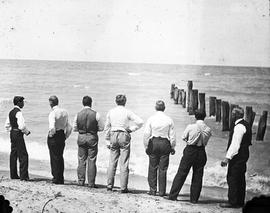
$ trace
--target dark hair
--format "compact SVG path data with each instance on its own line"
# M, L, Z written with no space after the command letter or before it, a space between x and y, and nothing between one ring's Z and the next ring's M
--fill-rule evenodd
M54 106L58 105L59 101L57 97L58 96L52 95L54 96L50 96L49 99L49 100L52 104Z
M82 102L83 106L87 106L91 107L92 105L92 98L89 96L84 96Z
M15 96L13 100L13 104L16 105L20 102L22 102L24 99L24 97L20 96Z
M206 116L206 114L204 110L198 109L200 110L195 110L195 116L196 120L204 120Z
M117 105L120 105L125 106L126 102L126 100L127 100L125 95L117 95L115 101Z
M165 109L165 105L164 101L160 100L159 99L156 103L155 109L158 111L164 111Z

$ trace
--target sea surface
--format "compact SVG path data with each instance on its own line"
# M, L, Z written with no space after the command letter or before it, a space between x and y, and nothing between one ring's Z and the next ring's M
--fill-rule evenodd
M84 95L90 95L93 99L93 108L100 113L104 121L109 108L115 107L114 99L117 94L125 94L127 98L127 107L145 120L155 112L154 107L156 100L160 99L166 102L166 113L173 118L177 136L177 147L175 156L171 156L167 179L172 180L177 170L184 146L181 136L187 124L194 122L193 116L188 116L186 110L179 105L175 105L170 98L170 86L173 82L180 88L186 89L188 80L193 80L193 87L206 94L206 104L210 95L240 106L252 106L256 114L254 129L263 110L270 111L270 68L250 67L198 66L176 65L141 64L82 62L48 61L14 60L0 60L0 127L4 125L7 115L12 106L12 100L14 95L21 95L25 97L25 105L23 112L28 127L32 134L25 138L31 165L31 159L40 161L49 167L49 154L46 141L48 129L48 116L50 109L48 101L49 95L57 95L60 101L60 106L68 110L71 124L75 115L82 107L81 100ZM220 135L216 133L210 140L207 148L208 160L205 171L204 185L226 187L226 168L220 168L220 160L225 156L226 138L226 133ZM143 128L132 134L132 149L130 163L130 173L147 177L148 159L145 153L142 140L143 136ZM77 154L76 133L72 133L71 137L67 140L64 157L65 157L65 169L77 169ZM249 184L248 188L253 191L270 192L268 172L269 168L261 168L262 173L250 174L258 178ZM105 148L104 133L100 133L98 161L98 171L105 173L108 165L109 151ZM2 153L9 153L10 149L9 135L5 132L4 128L0 128L0 158ZM216 124L214 118L207 118L206 123ZM268 130L265 137L270 143ZM0 165L0 170L5 166Z

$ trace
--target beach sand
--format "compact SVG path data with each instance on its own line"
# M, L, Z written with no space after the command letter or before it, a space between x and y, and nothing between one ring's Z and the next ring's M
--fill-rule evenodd
M2 177L0 183L0 194L2 194L9 200L14 212L41 212L47 201L50 202L44 207L44 212L65 212L69 213L78 212L221 212L241 212L241 209L223 209L219 207L219 203L226 202L226 189L214 187L204 187L202 191L202 195L198 204L191 204L189 201L189 185L185 185L177 201L170 201L158 196L151 196L147 194L147 190L142 189L146 184L146 179L133 176L130 177L130 188L133 193L125 194L121 194L118 187L112 192L108 192L105 185L99 184L97 189L91 189L86 186L77 186L75 181L66 180L64 185L58 185L52 184L49 178L31 175L31 180L27 182L18 180L10 180L8 171L0 171ZM105 174L97 176L97 183L105 182ZM252 194L248 194L248 197L251 198ZM170 187L171 183L167 185Z

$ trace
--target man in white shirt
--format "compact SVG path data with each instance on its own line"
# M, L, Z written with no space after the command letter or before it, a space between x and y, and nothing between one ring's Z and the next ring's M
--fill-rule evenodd
M174 129L174 123L172 119L164 113L165 109L165 103L159 99L156 103L155 108L157 112L147 120L145 127L144 134L144 144L146 151L149 157L148 181L150 189L149 194L155 196L157 191L157 170L158 172L159 192L159 196L164 196L166 193L167 171L169 164L169 155L175 153L174 149L176 144L176 135Z
M232 110L232 118L235 122L231 129L228 143L227 147L227 151L225 159L221 163L222 168L228 164L227 178L228 188L228 203L222 204L219 206L226 208L239 208L243 206L245 202L246 183L245 178L246 166L249 156L249 147L251 144L252 137L252 133L251 128L247 121L243 120L244 111L241 107L237 107Z
M192 166L193 171L192 180L190 188L190 203L197 203L199 198L202 187L202 182L204 169L207 159L205 148L211 135L211 130L204 122L206 115L204 110L196 110L195 113L196 123L188 125L183 134L182 139L186 142L187 146L185 148L183 152L183 156L180 163L178 170L173 182L170 192L169 199L172 200L177 200L177 197L184 183L189 172Z
M105 125L106 140L107 146L110 150L110 157L108 171L107 190L110 191L114 188L114 182L115 174L119 157L120 157L120 175L121 193L127 193L129 192L127 187L128 183L129 169L130 145L131 138L130 133L133 132L142 127L143 123L143 120L131 111L125 108L126 100L125 95L116 95L116 101L117 107L110 110L107 115ZM131 120L135 125L131 126L130 125Z
M10 175L11 179L29 180L28 167L28 155L23 135L29 135L30 131L26 128L25 121L23 116L21 110L24 106L24 97L20 96L15 96L13 100L14 105L14 109L10 111L5 123L5 127L7 131L10 131L11 148L10 159ZM20 176L18 176L17 169L17 160L19 157L20 167Z
M64 162L63 155L65 144L65 140L70 136L72 129L72 128L68 121L68 114L66 110L58 107L58 98L55 96L51 96L49 99L49 103L52 109L52 110L49 115L49 131L47 139L48 146L50 154L51 172L53 177L52 182L56 184L64 184Z
M92 98L88 96L84 96L82 101L84 108L76 115L74 120L73 131L79 133L77 141L78 145L78 169L77 167L78 183L80 185L85 185L86 163L88 166L87 174L88 178L88 186L91 188L96 188L95 182L96 174L96 162L98 150L98 131L102 131L104 128L103 122L100 118L100 114L92 109Z

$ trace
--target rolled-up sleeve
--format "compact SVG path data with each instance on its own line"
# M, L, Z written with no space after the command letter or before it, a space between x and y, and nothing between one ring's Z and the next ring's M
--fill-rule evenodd
M110 140L110 131L111 127L110 114L110 110L107 114L104 128L105 134L105 140Z
M98 131L103 131L104 129L104 124L99 113L97 111L96 115L96 119L98 124Z
M4 126L7 132L8 130L8 133L11 129L10 120L8 115L7 118L5 122L5 126Z
M190 129L189 131L190 127L189 124L184 131L182 137L182 139L186 142L187 142L189 137L189 133Z
M128 111L128 118L136 124L137 125L130 126L129 129L133 132L137 130L143 126L144 121L138 116L134 113L130 111Z

